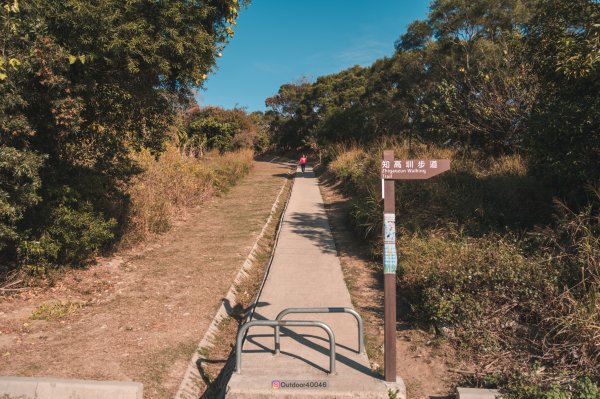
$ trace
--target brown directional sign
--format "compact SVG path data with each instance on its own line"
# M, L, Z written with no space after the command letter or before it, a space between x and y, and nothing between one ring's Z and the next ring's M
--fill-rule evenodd
M395 180L429 179L450 169L450 159L428 159L394 160L394 150L385 150L381 164L382 192L382 198L384 199L383 234L384 310L384 377L386 382L396 382L396 288L397 274L396 228L395 223L396 218L395 197Z
M428 179L449 170L450 168L450 160L446 159L424 159L402 160L384 160L381 163L381 178L385 180L401 180L424 179Z

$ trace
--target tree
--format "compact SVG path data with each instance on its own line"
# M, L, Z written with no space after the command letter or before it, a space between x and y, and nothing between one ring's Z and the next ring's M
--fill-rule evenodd
M398 39L395 44L395 48L398 52L414 50L423 50L429 43L433 34L433 30L427 21L418 20L411 23L407 28L407 32Z
M598 160L600 151L600 67L600 4L592 0L546 0L541 2L528 28L527 40L529 60L538 72L542 91L533 109L529 125L531 134L528 138L528 146L531 152L531 164L539 174L548 177L564 193L584 194L584 187L588 184L596 184L600 179Z
M270 122L270 115L261 111L253 111L249 116L252 122L256 129L256 133L254 139L253 145L255 153L264 153L270 148L272 139L269 128Z
M407 33L401 36L395 45L400 54L418 55L421 72L412 82L412 102L417 107L410 116L421 136L439 144L449 141L462 147L479 149L490 155L520 150L524 136L525 124L537 93L537 81L531 68L521 57L522 29L530 14L523 2L510 0L500 2L485 0L470 2L459 0L440 0L432 3L428 19L411 24Z
M237 108L227 110L220 107L196 107L189 110L185 117L178 144L181 152L189 156L202 157L205 150L217 149L221 152L242 148L257 148L259 140L265 140L259 137L258 116L248 115L245 110Z
M103 0L96 1L70 0L55 2L44 0L0 0L0 146L5 149L0 154L4 172L18 170L18 165L8 165L22 159L30 160L29 176L33 183L38 175L41 184L29 184L36 201L10 197L11 206L22 209L9 218L1 217L2 231L10 230L15 234L3 235L5 254L20 252L22 259L26 259L52 263L66 261L77 263L112 240L117 233L116 222L123 219L127 199L123 192L124 185L137 170L129 155L131 151L147 147L159 155L176 111L186 105L191 98L191 89L201 85L222 48L233 35L232 27L239 9L238 0L177 0L160 2ZM67 256L65 251L72 239L72 234L90 242L80 246L81 252L77 258Z
M306 94L312 85L304 79L294 83L282 85L277 94L265 100L266 106L272 108L275 114L271 121L271 129L278 138L278 143L280 147L288 149L296 148L302 145L302 139L308 131L303 120L311 111L305 108L303 103Z

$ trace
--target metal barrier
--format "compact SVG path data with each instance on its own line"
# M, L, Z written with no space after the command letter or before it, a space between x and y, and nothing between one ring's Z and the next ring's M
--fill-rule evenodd
M335 356L336 350L335 335L329 326L323 322L317 321L267 320L255 320L243 324L238 332L236 342L236 373L241 373L241 364L242 342L246 333L249 328L257 326L282 327L293 327L297 326L304 327L318 327L324 330L328 334L330 346L330 361L329 374L335 374Z
M358 353L362 353L364 349L363 322L361 317L354 309L342 307L318 307L316 308L288 308L283 310L277 315L276 320L280 320L288 314L309 313L347 313L353 315L357 321L358 327ZM280 346L280 329L277 325L275 328L275 354L279 354Z

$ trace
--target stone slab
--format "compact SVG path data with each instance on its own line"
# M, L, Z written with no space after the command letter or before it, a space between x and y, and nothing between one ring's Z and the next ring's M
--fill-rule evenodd
M495 399L500 397L500 394L498 390L492 389L471 388L467 388L457 387L457 399Z
M143 399L143 384L135 382L113 381L102 381L48 378L20 377L0 377L0 399L112 399Z

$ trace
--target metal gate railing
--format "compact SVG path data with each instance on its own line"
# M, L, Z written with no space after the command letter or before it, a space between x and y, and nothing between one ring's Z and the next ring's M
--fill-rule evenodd
M317 327L323 329L328 334L330 347L330 356L329 374L335 374L335 357L336 349L335 336L332 330L326 323L318 321L279 320L255 320L243 324L238 332L236 342L236 373L241 373L241 357L243 340L246 333L249 328L257 326L264 326L275 327L278 332L279 327L292 327L296 326L305 327ZM276 353L279 353L277 344L276 346Z
M288 314L311 313L347 313L353 315L357 321L358 327L358 353L362 353L364 349L363 322L361 317L353 308L339 307L317 307L315 308L288 308L283 310L277 315L276 320L280 320ZM275 354L279 354L280 348L280 330L279 326L275 326Z

